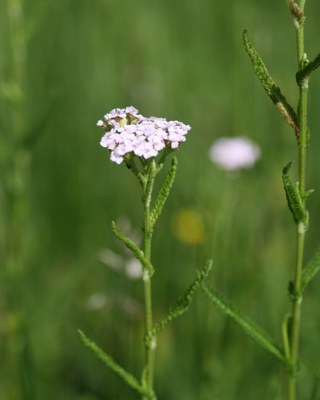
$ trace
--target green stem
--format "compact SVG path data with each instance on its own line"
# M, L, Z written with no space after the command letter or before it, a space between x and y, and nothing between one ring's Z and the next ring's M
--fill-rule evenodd
M151 253L152 233L153 233L150 209L151 203L151 199L155 176L156 174L155 166L151 164L148 176L147 182L144 188L144 195L143 199L144 207L144 254L147 261L151 266ZM145 399L155 399L153 388L154 365L155 361L156 338L154 336L150 342L145 340L145 376L144 376L148 397L142 397ZM146 335L152 331L153 325L152 300L151 271L145 269L143 278L144 284L145 308L145 331Z
M301 320L301 305L302 301L301 292L301 281L303 260L305 236L305 225L302 221L297 224L297 236L296 261L293 284L292 311L291 309L292 321L290 332L290 362L292 369L290 372L288 384L288 400L296 400L297 396L296 391L296 375L298 363L300 330ZM298 109L299 113L298 117L300 130L299 157L299 191L302 201L302 206L305 208L306 197L305 192L306 163L306 151L308 130L307 119L307 106L308 84L308 77L301 82L299 89L299 105ZM304 23L302 22L297 28L297 44L298 68L301 69L305 57L304 48ZM304 11L305 0L301 0L299 4L302 14Z
M301 313L301 308L302 298L300 294L301 282L301 276L302 266L304 247L304 239L305 235L304 230L304 224L300 222L297 226L297 243L296 264L294 280L294 294L292 302L292 322L290 335L291 339L290 356L290 362L292 369L290 372L289 379L288 396L289 400L296 400L296 376L298 360L299 344L300 329Z

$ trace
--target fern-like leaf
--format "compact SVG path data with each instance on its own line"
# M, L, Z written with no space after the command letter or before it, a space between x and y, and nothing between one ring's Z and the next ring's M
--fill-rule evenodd
M208 277L209 274L212 267L212 260L209 260L205 265L202 270L198 271L196 278L188 288L178 300L175 306L170 309L168 315L155 325L151 332L148 332L146 339L148 343L151 343L153 337L155 337L174 319L180 316L186 312L192 302L193 296L196 291L204 282Z
M114 360L114 359L107 354L98 346L91 340L80 330L78 332L81 340L83 344L95 354L97 358L101 360L105 365L116 373L120 377L131 387L136 390L139 394L144 395L148 394L145 389L144 389L137 379L117 363Z
M156 200L155 201L153 208L151 212L151 222L152 226L154 226L161 213L162 210L170 193L175 178L177 167L177 159L173 156L171 163L171 167L168 173L161 189Z
M300 194L296 185L291 178L289 174L289 170L291 166L292 162L290 162L283 168L282 175L283 184L286 195L288 206L296 223L303 222L307 228L308 214L303 205Z
M238 310L228 301L225 300L221 295L211 288L210 288L205 284L201 284L204 292L212 303L216 305L224 314L228 316L238 325L254 340L263 348L285 364L287 364L287 361L284 352L266 332L262 328L245 316Z
M243 41L245 49L251 60L252 65L255 73L259 79L263 87L267 94L275 105L284 118L287 123L294 129L296 137L299 143L299 129L297 116L293 108L288 102L278 86L270 75L262 59L248 38L248 34L247 30L244 30L243 35Z
M153 273L153 267L152 265L146 258L143 251L130 239L122 232L118 229L115 223L116 222L112 222L112 230L116 237L124 243L124 244L141 263L144 268L151 274Z
M320 247L312 259L303 270L302 272L301 283L301 292L303 292L308 284L313 279L320 269Z

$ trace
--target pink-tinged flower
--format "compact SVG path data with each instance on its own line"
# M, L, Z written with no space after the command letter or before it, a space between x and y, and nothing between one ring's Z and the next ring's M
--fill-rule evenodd
M225 137L219 139L213 143L209 150L209 159L223 169L229 171L252 167L260 157L261 154L259 146L247 138L245 137Z
M113 152L112 150L110 157L111 161L115 162L117 164L121 164L124 158L123 155L120 154L116 151L118 150L114 150Z
M192 127L179 121L168 121L164 118L151 117L147 118L139 114L137 109L133 107L124 108L117 108L104 115L104 120L97 121L97 126L104 128L105 133L100 142L101 146L107 148L110 152L110 160L120 165L126 156L135 155L142 158L147 159L157 156L164 148L173 149L178 148L180 143L186 140L185 136Z

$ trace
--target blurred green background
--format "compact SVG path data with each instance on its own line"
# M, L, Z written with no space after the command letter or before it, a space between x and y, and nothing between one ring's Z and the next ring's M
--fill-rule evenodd
M191 125L192 129L178 154L179 166L176 182L154 236L153 256L155 265L154 310L156 318L161 318L194 277L196 270L211 256L215 265L210 281L280 341L282 318L289 309L287 290L294 263L295 243L294 225L286 204L281 181L281 169L290 160L297 160L295 138L262 90L242 46L242 30L246 28L273 76L295 107L297 100L295 34L290 14L284 1L246 0L242 1L176 0L89 0L0 0L0 166L0 400L110 400L139 398L82 346L76 332L79 327L134 374L139 376L143 361L143 302L141 281L129 278L123 271L128 257L111 233L110 222L115 219L139 236L142 217L139 186L127 169L110 162L106 151L99 146L101 131L94 124L112 108L133 105L143 114L178 119ZM169 326L159 337L156 372L156 389L160 399L209 400L284 399L285 373L279 364L261 350L199 292L189 312ZM318 377L320 317L317 277L305 297L302 329L300 387L301 399L310 399ZM308 186L317 189L309 203L311 222L306 245L306 260L310 259L319 244L319 106L320 78L316 73L310 83L310 124L312 136L309 151ZM218 136L247 136L260 145L262 156L255 168L231 175L212 164L208 157L208 148ZM319 52L318 2L310 0L307 4L306 43L310 60ZM190 240L182 233L198 229L199 235Z

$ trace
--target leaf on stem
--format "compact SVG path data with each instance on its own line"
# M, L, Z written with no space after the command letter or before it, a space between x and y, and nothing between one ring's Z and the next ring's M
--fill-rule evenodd
M304 81L308 79L309 79L310 76L312 72L314 72L320 65L320 54L318 54L314 60L310 62L309 62L301 69L297 72L296 77L297 84L300 86L303 86Z
M166 317L165 317L153 327L152 331L147 333L146 339L148 343L164 329L164 327L174 319L180 316L186 312L192 302L193 296L195 292L204 282L208 277L209 274L212 267L212 260L209 260L202 269L203 270L198 271L196 279L192 283L188 288L178 300L175 306L170 309Z
M238 310L228 301L227 301L219 294L213 289L208 287L206 284L202 284L202 287L205 293L211 302L217 306L224 314L230 317L236 323L254 340L264 349L272 354L281 361L287 365L287 361L284 352L266 332L262 328L252 321L245 316Z
M112 370L120 377L131 387L141 394L146 395L146 391L135 377L128 372L113 360L113 358L108 355L99 347L92 341L80 330L78 330L79 335L81 340L84 345L88 348L108 367Z
M171 163L171 167L168 173L161 189L154 204L153 208L151 212L151 222L152 226L154 226L161 213L162 210L169 195L176 175L177 165L177 161L176 157L173 157Z
M303 222L306 227L308 220L308 214L303 205L301 197L297 185L293 181L289 175L289 170L291 166L292 162L290 162L282 169L282 178L288 206L296 223Z
M112 230L116 237L124 243L124 244L141 263L144 268L151 274L153 273L153 267L152 265L146 258L143 251L130 239L122 232L118 229L115 223L116 222L112 222Z
M301 284L301 292L302 294L306 287L309 283L315 276L320 269L320 247L312 259L302 271Z
M247 30L243 30L243 41L245 49L251 60L252 65L255 73L259 79L263 87L267 94L275 105L284 118L287 123L294 129L297 140L299 143L299 129L297 116L294 110L291 106L287 101L285 97L282 93L280 89L270 75L262 59L253 46L249 39Z

